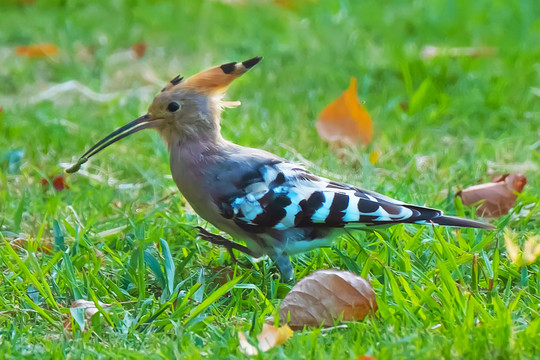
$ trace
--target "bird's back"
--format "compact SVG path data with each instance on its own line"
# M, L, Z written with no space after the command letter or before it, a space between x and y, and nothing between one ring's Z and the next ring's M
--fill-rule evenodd
M408 204L390 198L386 196L350 185L338 183L311 173L300 166L260 150L241 147L235 147L220 164L216 166L215 183L211 194L212 200L219 210L224 222L232 222L245 233L262 239L266 242L273 241L273 245L288 248L295 247L293 243L326 239L337 229L380 226L401 223L435 224L458 226L482 227L486 224L470 220L444 216L442 211Z

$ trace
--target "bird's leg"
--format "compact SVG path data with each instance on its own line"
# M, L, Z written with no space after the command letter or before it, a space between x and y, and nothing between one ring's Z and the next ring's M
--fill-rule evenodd
M216 245L223 246L225 247L231 256L232 260L236 263L237 261L231 249L235 249L244 253L251 256L256 257L256 254L248 248L242 245L238 244L223 237L209 232L203 228L197 225L196 229L199 230L199 237L204 240Z
M294 280L294 273L292 265L288 255L284 252L282 252L282 253L276 256L272 257L275 262L280 270L282 277L285 281L285 282L290 283Z

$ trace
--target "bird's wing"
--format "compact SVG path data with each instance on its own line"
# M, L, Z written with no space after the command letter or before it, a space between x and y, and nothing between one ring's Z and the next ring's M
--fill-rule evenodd
M338 183L314 175L297 165L283 161L273 160L259 165L244 174L238 174L234 191L222 194L216 202L224 217L232 220L244 230L254 233L263 233L275 230L288 230L293 228L324 227L330 228L360 225L375 226L405 222L423 224L442 215L441 211L407 204L376 193L360 189L353 186Z

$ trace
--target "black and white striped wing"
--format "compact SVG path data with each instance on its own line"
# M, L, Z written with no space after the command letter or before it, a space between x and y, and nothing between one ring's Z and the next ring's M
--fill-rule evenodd
M255 233L266 233L274 230L285 231L294 228L325 227L330 228L343 227L349 224L362 224L373 226L404 222L424 223L429 219L442 215L441 211L409 205L382 195L341 184L314 175L296 165L284 162L261 165L246 182L245 187L218 204L224 217L231 219L244 230Z

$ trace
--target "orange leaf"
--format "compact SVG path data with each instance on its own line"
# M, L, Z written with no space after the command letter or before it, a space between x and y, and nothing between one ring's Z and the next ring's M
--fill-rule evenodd
M141 58L145 55L147 47L146 43L141 42L137 42L132 46L132 50L135 55L137 58Z
M19 56L38 57L42 57L56 55L58 52L58 48L56 45L45 43L35 44L24 46L16 46L16 55Z
M373 125L370 116L358 101L356 89L357 87L357 80L352 76L350 86L339 98L325 107L320 115L316 125L319 135L325 140L331 142L344 143L352 146L357 144L360 140L364 146L372 141L373 131Z

